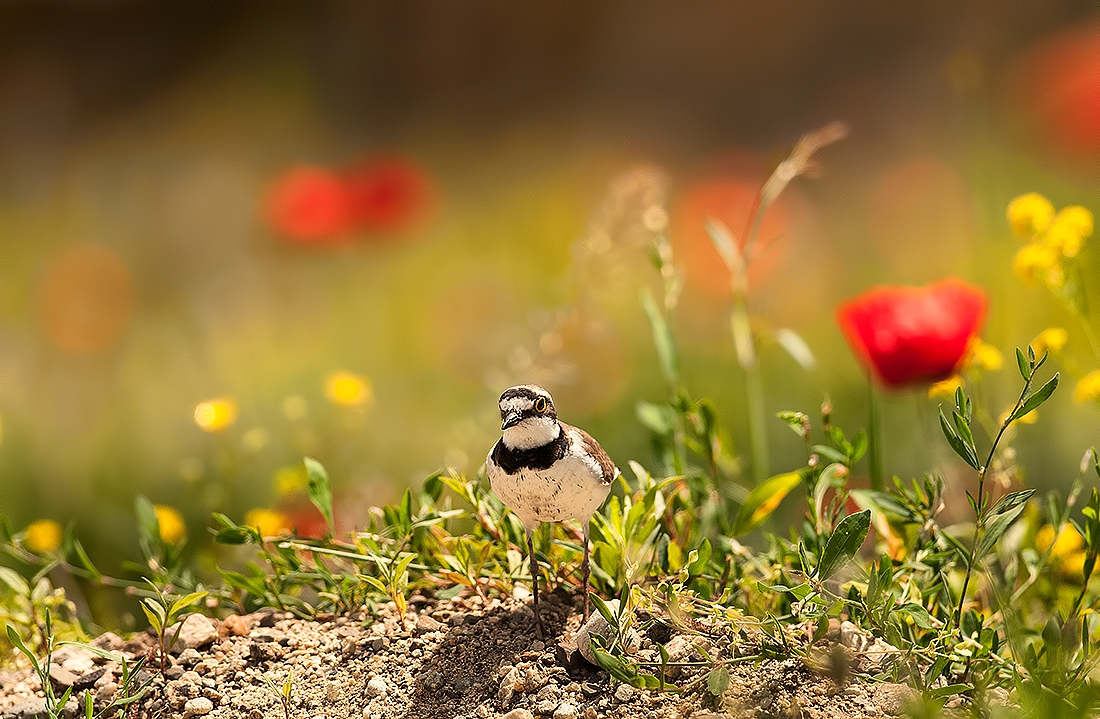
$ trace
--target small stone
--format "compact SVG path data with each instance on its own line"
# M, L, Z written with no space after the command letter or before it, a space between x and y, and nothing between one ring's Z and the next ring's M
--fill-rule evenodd
M454 612L450 617L448 621L451 626L459 626L463 625L466 621L469 615L464 612Z
M115 652L121 649L125 642L121 637L111 632L107 632L92 640L91 645L103 650Z
M553 719L577 719L578 713L577 708L572 704L568 702L564 702L553 712Z
M529 646L528 651L535 652L542 652L545 648L545 643L540 640L536 640Z
M594 707L588 707L585 712L584 719L598 719L598 715Z
M226 617L221 623L219 630L219 634L223 636L246 636L251 630L256 619L249 620L244 617L234 614Z
M194 613L187 615L183 620L167 630L167 636L177 636L176 640L171 650L173 654L178 654L189 648L196 649L210 644L218 638L218 630L212 620L198 613Z
M419 616L416 627L418 633L423 633L437 631L443 627L444 625L427 614L423 614Z
M522 688L522 683L519 671L516 667L511 667L505 674L501 682L497 695L498 700L506 706L510 702L516 690L517 686Z
M373 697L385 695L388 691L388 686L384 680L380 677L374 677L367 683L366 690L367 696Z
M499 719L535 719L529 710L522 708L517 708L510 711L506 714L500 716Z
M542 716L548 716L553 714L556 706L555 702L551 700L543 700L536 703L534 710L535 714Z
M185 719L189 717L204 716L213 710L213 702L209 699L205 697L196 697L187 701L184 706L184 715Z
M887 683L878 686L875 691L875 702L884 714L895 716L903 714L906 707L920 696L917 692L905 684Z
M614 694L615 699L620 702L628 702L634 697L635 690L632 686L625 684L621 684L616 690Z
M388 646L389 642L388 638L383 636L375 636L366 641L365 646L372 651L376 652Z
M181 665L189 668L193 667L201 661L202 657L196 649L192 648L187 648L180 653L178 660Z
M77 680L77 676L71 672L56 664L51 664L49 670L49 674L51 681L55 686L59 686L63 688L71 687Z
M590 663L599 666L591 647L591 636L598 635L609 641L613 633L612 628L599 612L594 612L587 621L577 632L575 640L578 649L582 656ZM641 642L641 637L635 630L631 630L626 639L626 644L631 648L639 646ZM619 600L615 599L606 603L613 613L618 613Z
M97 690L95 696L96 700L101 703L109 703L115 696L118 690L118 686L115 682L111 681L100 686Z
M253 709L248 715L248 719L264 719L263 712L257 709Z
M0 716L16 719L33 719L50 716L46 710L45 699L40 697L34 697L4 710ZM71 701L62 709L61 716L65 719L71 719L77 715L78 707L75 701Z
M93 670L95 662L95 655L84 647L70 646L64 646L54 653L53 659L54 663L60 664L62 668L77 675L81 675Z
M576 672L585 666L585 661L580 653L574 640L563 640L556 645L554 651L555 660L558 664L566 669L571 674Z
M326 692L326 700L331 703L339 700L341 693L341 687L339 683L335 682L331 682L327 685Z
M169 680L175 680L181 678L184 672L183 668L179 666L171 666L166 668L162 675Z

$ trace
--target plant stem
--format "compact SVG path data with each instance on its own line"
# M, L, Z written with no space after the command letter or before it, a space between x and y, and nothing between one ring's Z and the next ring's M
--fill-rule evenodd
M970 582L975 561L980 534L985 522L985 502L984 485L986 476L995 454L998 445L1009 426L1012 415L1021 407L1027 396L1038 367L1032 367L1019 397L1013 408L1005 417L991 446L985 462L979 470L979 481L978 494L976 500L976 511L975 526L963 584L959 597L959 602L956 613L956 628L961 631L961 618L967 590Z
M873 381L869 380L868 456L868 460L871 488L876 491L882 491L884 486L881 448L880 415L878 397L874 387Z

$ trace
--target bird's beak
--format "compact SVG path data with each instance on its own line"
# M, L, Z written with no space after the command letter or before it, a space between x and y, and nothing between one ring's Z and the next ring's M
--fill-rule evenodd
M521 421L521 416L519 412L511 411L504 416L502 420L501 430L503 431L517 424Z

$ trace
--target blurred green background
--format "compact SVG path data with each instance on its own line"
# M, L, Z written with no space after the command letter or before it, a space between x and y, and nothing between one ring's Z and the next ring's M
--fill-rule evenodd
M808 371L773 344L762 348L767 409L814 412L827 394L847 429L865 424L867 382L833 322L835 303L879 282L918 284L957 274L988 288L991 308L983 336L1010 360L989 378L982 399L996 410L1019 391L1010 353L1050 324L1070 330L1067 356L1081 373L1096 365L1074 321L1045 289L1025 286L1011 272L1015 241L1003 217L1008 200L1028 190L1100 210L1100 13L1090 1L984 4L848 2L621 2L560 4L373 2L86 2L0 3L0 511L17 529L40 517L74 523L93 555L134 555L133 495L179 508L196 536L216 509L239 519L252 507L299 507L293 467L308 452L327 464L337 487L338 519L347 528L437 467L475 473L500 432L495 398L513 382L538 382L553 391L563 419L589 428L619 463L654 460L646 431L634 417L637 401L666 399L638 292L659 282L644 253L616 222L615 178L645 162L667 173L671 239L687 285L674 323L691 392L714 398L740 452L747 448L743 388L729 335L729 286L701 223L705 213L720 213L739 232L752 191L801 134L834 119L849 124L850 137L820 153L821 178L797 181L765 225L776 242L751 282L751 312L763 322L799 332L819 359ZM420 185L407 216L302 240L279 226L274 187L302 166L351 175L383 156L412 167ZM1020 435L1020 461L1035 486L1063 486L1074 476L1082 451L1098 441L1097 407L1072 404L1068 385ZM937 436L933 403L911 391L885 397L886 471L906 477L937 469L956 482L965 477ZM340 370L369 380L370 401L347 407L325 395L326 380ZM799 441L777 420L769 427L772 472L804 461ZM236 420L216 433L196 426L195 407L213 398L232 398ZM1095 278L1100 254L1087 247L1081 258Z

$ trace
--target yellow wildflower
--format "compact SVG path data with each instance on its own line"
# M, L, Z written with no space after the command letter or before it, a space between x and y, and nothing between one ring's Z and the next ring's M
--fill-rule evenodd
M1040 528L1036 536L1036 548L1041 552L1051 551L1050 557L1053 564L1061 574L1073 575L1082 573L1085 555L1083 538L1072 524L1066 523L1056 537L1053 526L1047 524Z
M174 544L185 538L187 533L184 520L179 511L170 506L157 504L153 508L158 521L160 538L166 543Z
M36 553L44 553L54 551L60 546L63 535L63 530L60 524L55 521L47 519L40 519L31 523L24 531L24 546L29 550Z
M961 385L961 379L959 375L953 375L945 379L934 383L928 388L928 396L933 398L938 397L953 397L955 392Z
M1054 216L1054 209L1049 200L1035 192L1022 195L1013 199L1009 204L1007 210L1007 217L1014 233L1018 236L1024 238L1029 238L1046 230Z
M255 527L263 537L278 536L291 533L290 520L285 514L278 511L264 508L255 508L245 514L244 525Z
M1074 401L1081 403L1094 401L1100 397L1100 370L1093 370L1080 380L1076 385L1073 394Z
M1047 351L1055 353L1059 352L1065 345L1068 340L1068 333L1064 328L1056 327L1051 327L1044 330L1032 340L1030 344L1034 350L1037 357L1041 357Z
M325 393L329 400L337 405L350 407L363 405L372 399L372 388L369 380L359 375L345 371L335 371L326 378L325 385Z
M213 433L222 431L234 423L237 417L238 409L236 401L231 397L222 397L204 401L197 405L194 411L194 421L199 428L205 431Z
M304 491L308 484L308 478L305 473L303 465L300 463L296 465L283 467L277 470L274 476L274 483L276 492L280 496L285 496Z
M973 367L988 371L997 371L1003 366L1003 356L998 349L977 337L973 337L968 344L966 356L964 362L967 367Z
M1084 207L1077 205L1068 206L1059 212L1054 222L1061 225L1067 225L1077 232L1082 238L1086 238L1092 235L1094 228L1094 221L1092 212Z
M1060 286L1064 281L1064 275L1061 268L1058 252L1045 244L1031 243L1020 248L1013 261L1013 268L1017 275L1025 282L1032 283L1041 281L1053 286Z

